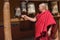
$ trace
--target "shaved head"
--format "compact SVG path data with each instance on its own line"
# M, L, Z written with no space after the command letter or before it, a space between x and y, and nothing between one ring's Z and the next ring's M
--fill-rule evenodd
M46 9L44 10L48 10L48 5L46 3L42 3L40 4L39 5L39 9L40 11Z

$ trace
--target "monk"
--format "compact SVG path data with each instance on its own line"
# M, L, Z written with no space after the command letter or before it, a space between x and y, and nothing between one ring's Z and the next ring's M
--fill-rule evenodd
M29 17L26 15L22 15L21 17L27 20L34 22L36 22L35 25L35 36L34 40L54 40L50 37L51 33L52 31L53 33L52 27L54 30L54 25L56 25L55 19L54 18L51 12L47 9L47 5L45 3L41 3L40 5L39 3L39 11L42 13L37 13L37 15L33 18Z

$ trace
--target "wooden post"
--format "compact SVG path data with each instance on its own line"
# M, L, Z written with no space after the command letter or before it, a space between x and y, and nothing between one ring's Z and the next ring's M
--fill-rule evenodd
M59 40L58 33L58 29L56 33L57 37L55 40Z
M58 33L59 40L60 38L60 17L58 21L59 21Z
M9 2L5 2L4 4L3 11L4 23L4 34L5 40L12 40L11 32L11 28L10 17L10 7Z

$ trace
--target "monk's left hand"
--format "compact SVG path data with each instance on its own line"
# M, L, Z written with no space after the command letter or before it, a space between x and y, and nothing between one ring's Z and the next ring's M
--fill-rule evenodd
M51 27L48 31L48 36L52 35L51 34Z

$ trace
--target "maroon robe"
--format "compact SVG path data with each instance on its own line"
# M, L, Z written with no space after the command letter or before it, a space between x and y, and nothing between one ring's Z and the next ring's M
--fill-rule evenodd
M37 20L35 26L35 40L36 40L36 38L40 37L40 39L38 40L49 40L48 37L47 31L47 27L50 25L55 25L56 23L54 19L54 18L50 12L51 11L46 10L46 11L42 13L38 13L36 16ZM45 37L41 37L43 32L47 33L46 34Z

